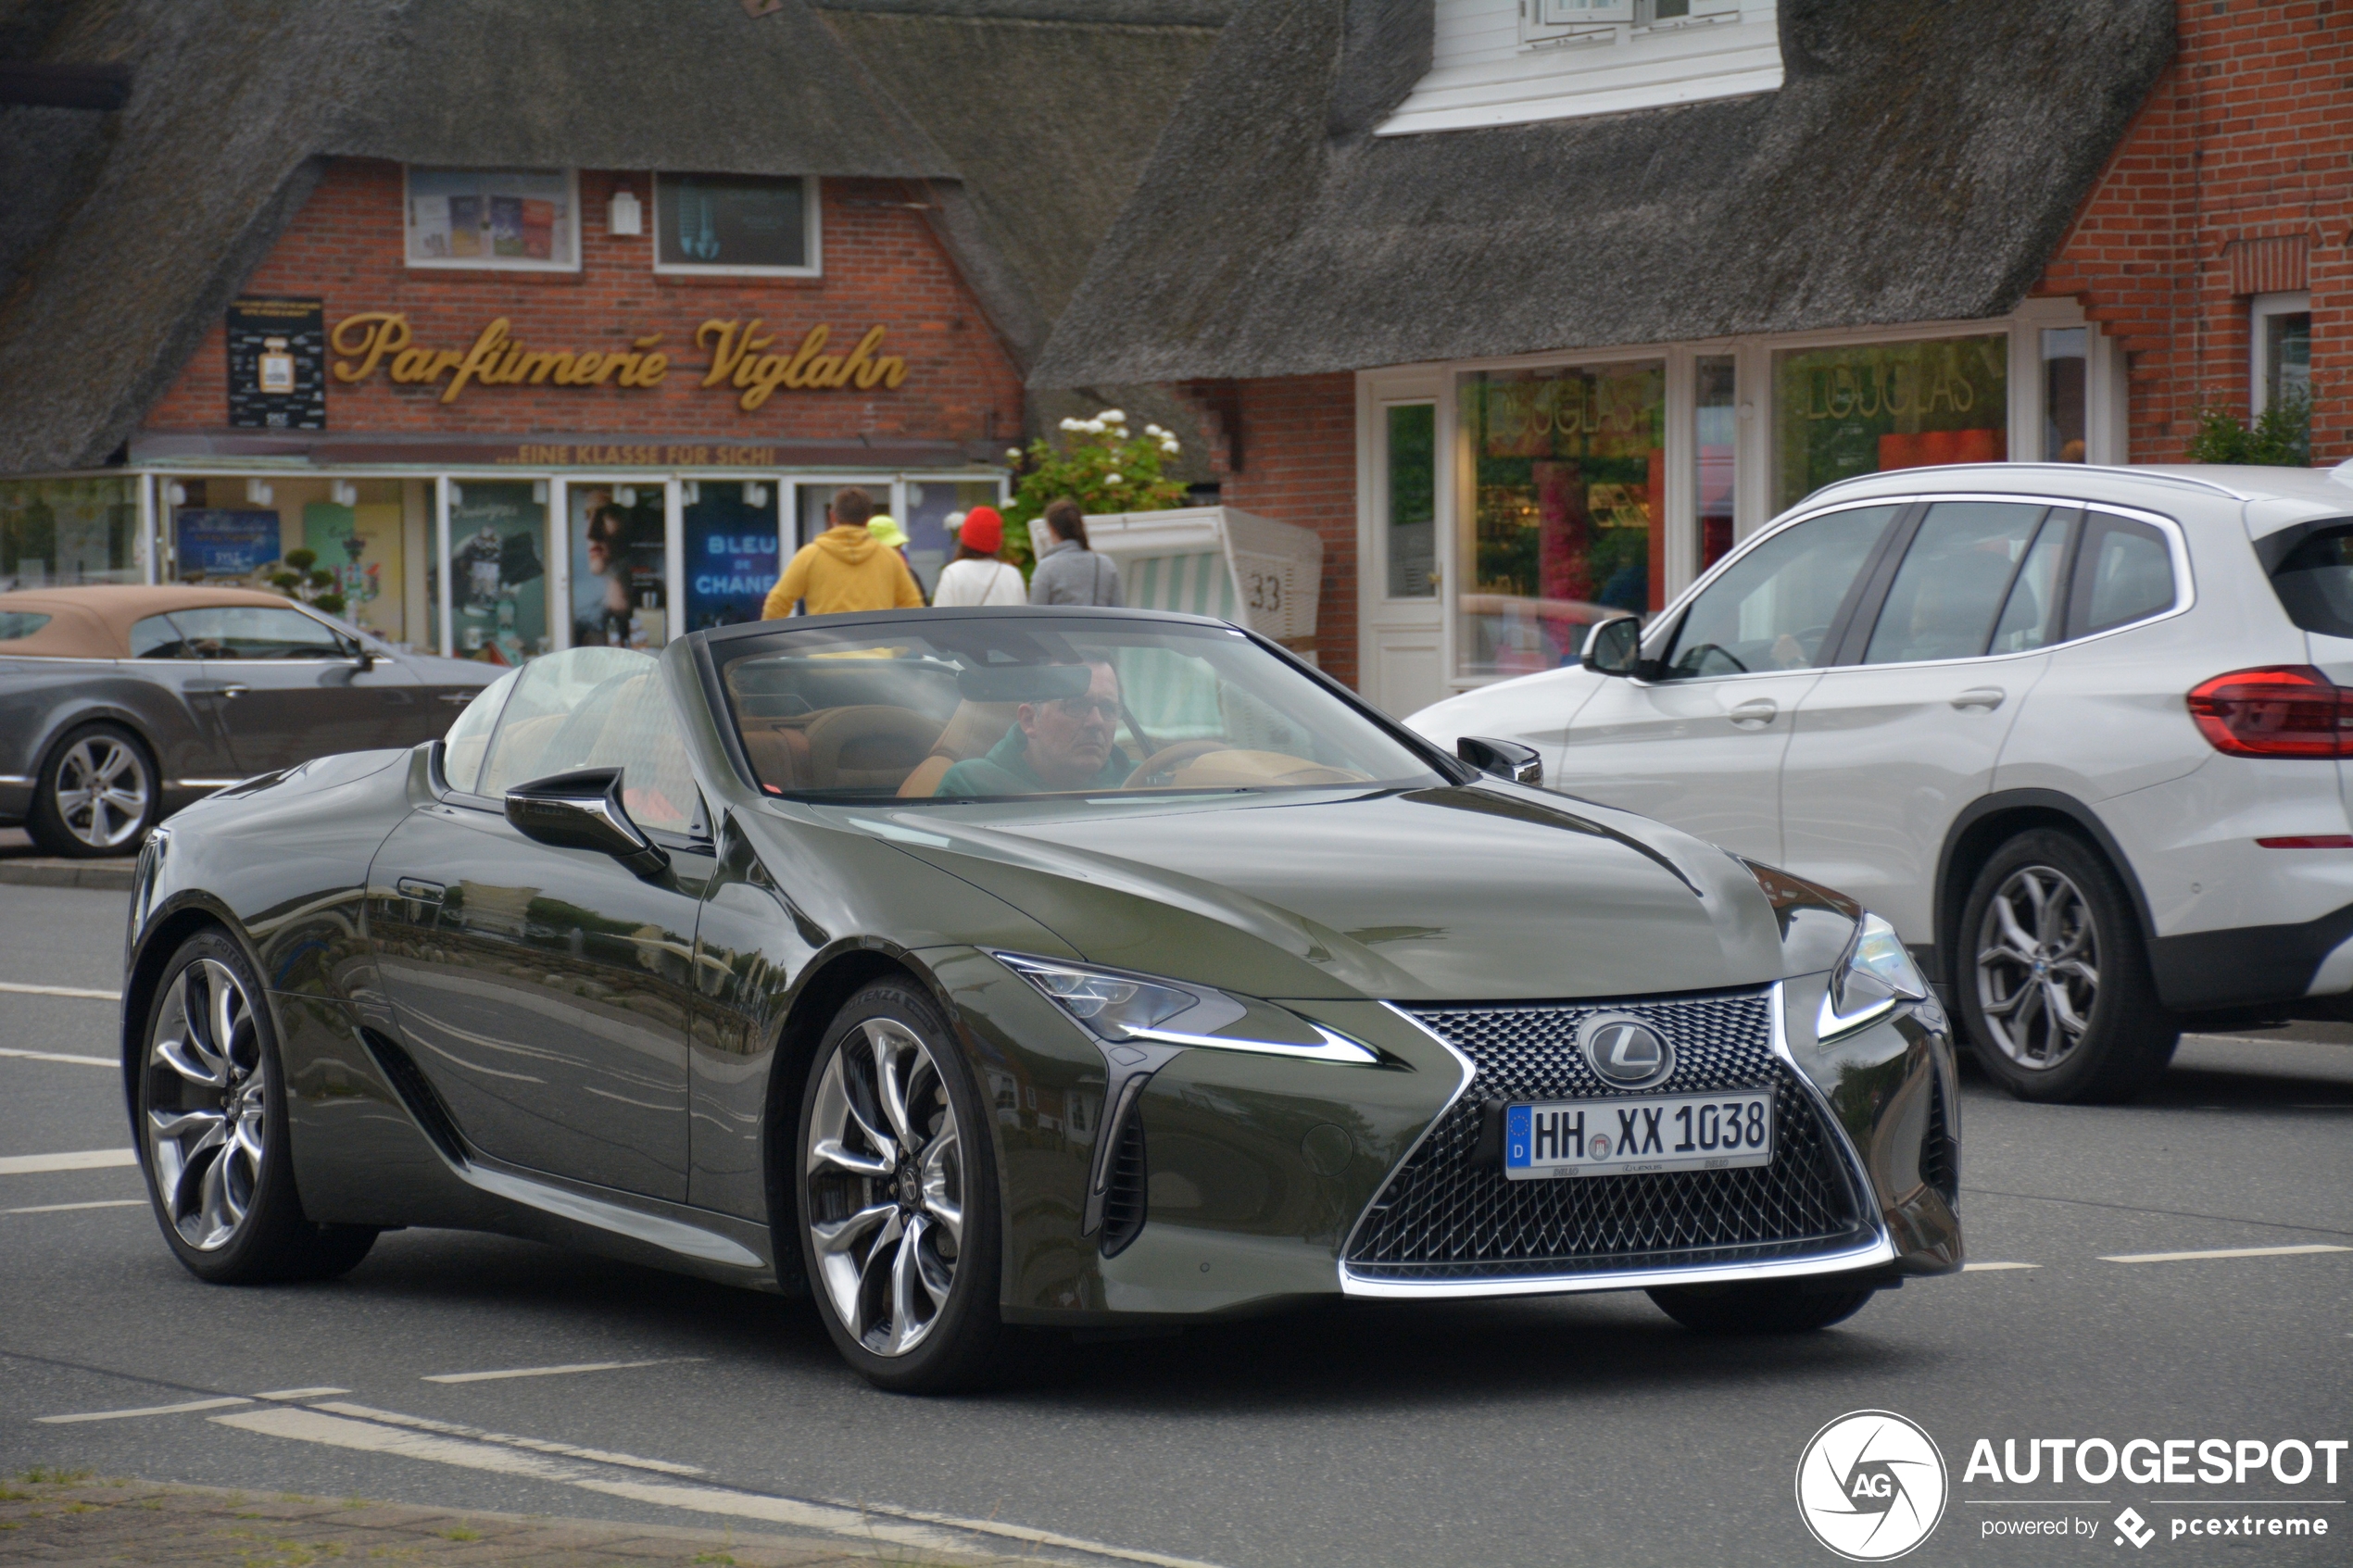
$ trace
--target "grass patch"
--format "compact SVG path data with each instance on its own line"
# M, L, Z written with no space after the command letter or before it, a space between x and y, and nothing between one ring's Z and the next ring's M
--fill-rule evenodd
M73 1485L91 1478L95 1473L87 1469L69 1470L54 1467L33 1466L19 1473L18 1478L26 1484L57 1486Z
M460 1526L451 1530L438 1533L443 1538L457 1542L470 1542L482 1539L480 1533L465 1526Z

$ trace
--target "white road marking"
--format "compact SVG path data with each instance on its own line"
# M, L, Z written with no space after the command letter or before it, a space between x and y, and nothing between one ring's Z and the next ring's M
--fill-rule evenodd
M115 1001L121 1000L121 993L118 991L17 983L0 982L0 993L60 997Z
M2143 1263L2225 1259L2300 1255L2353 1251L2353 1248L2336 1245L2310 1244L2281 1247L2184 1251L2103 1256L2101 1261L2123 1263Z
M0 1209L0 1215L44 1213L120 1207L146 1207L147 1199L100 1200Z
M609 1464L683 1476L698 1476L707 1473L698 1467L551 1441L491 1432L458 1424L436 1421L332 1399L314 1408L374 1422ZM322 1393L345 1393L348 1390L319 1390Z
M1129 1549L1000 1523L892 1509L824 1503L713 1486L608 1479L554 1459L500 1445L537 1441L514 1438L488 1441L406 1428L447 1425L384 1411L371 1411L368 1420L326 1413L328 1410L359 1411L366 1408L288 1406L210 1418L218 1424L265 1435L559 1483L602 1495L712 1515L749 1519L824 1531L927 1552L962 1552L971 1546L954 1531L1056 1547L1160 1568L1214 1568L1198 1561ZM568 1454L584 1458L595 1450L573 1449Z
M12 1048L0 1048L0 1058L8 1058L90 1065L113 1068L121 1065L119 1061L107 1058Z
M556 1365L528 1368L425 1375L422 1381L447 1385L515 1378L557 1375L622 1370L698 1361L706 1359L697 1357Z
M293 1401L346 1394L351 1390L339 1387L319 1386L260 1392L256 1395L257 1399L276 1401Z
M170 1405L68 1414L36 1418L37 1424L60 1424L145 1417L214 1410L250 1404L252 1400L240 1397L211 1399Z
M0 1157L0 1175L37 1173L133 1166L137 1163L136 1150L125 1148L115 1149L98 1149L40 1155Z
M2007 1261L1990 1261L1965 1264L1962 1273L2017 1271L2038 1269L2040 1265L2026 1262Z

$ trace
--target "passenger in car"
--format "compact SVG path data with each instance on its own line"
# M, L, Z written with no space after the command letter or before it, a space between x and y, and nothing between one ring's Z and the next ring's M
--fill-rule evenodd
M939 797L994 796L1119 788L1133 771L1134 763L1118 749L1114 737L1121 715L1118 677L1109 662L1089 663L1090 680L1086 695L1022 703L1005 736L985 756L959 762L946 771L934 794Z

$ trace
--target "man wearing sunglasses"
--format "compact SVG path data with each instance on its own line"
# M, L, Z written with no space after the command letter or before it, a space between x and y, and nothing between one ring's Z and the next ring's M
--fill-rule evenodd
M985 756L958 762L942 776L936 797L979 797L1115 789L1122 785L1135 765L1114 743L1121 714L1117 676L1110 663L1097 662L1088 665L1090 680L1085 695L1022 703L1005 736Z

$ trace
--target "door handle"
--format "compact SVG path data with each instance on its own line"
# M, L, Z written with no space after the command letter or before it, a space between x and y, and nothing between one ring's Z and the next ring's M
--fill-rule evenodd
M231 684L220 686L217 695L224 700L233 699L247 694L250 690L249 686L240 684Z
M1977 708L1991 711L1998 709L2006 699L2006 691L1997 687L1978 687L1962 692L1950 698L1950 706L1957 709Z
M444 692L439 695L438 699L442 704L461 707L469 705L478 694L478 689L460 692Z
M1736 725L1747 728L1759 728L1773 721L1778 712L1778 705L1769 697L1755 697L1737 704L1729 712L1730 719Z

